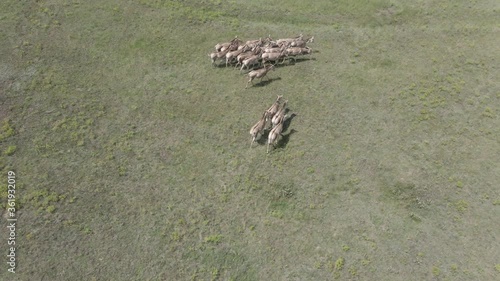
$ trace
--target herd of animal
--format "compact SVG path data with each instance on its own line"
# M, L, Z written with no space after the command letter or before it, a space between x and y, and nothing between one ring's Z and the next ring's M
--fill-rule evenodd
M265 110L260 119L250 130L250 134L252 138L250 147L252 147L253 143L260 137L264 135L266 131L270 130L267 136L267 153L269 153L269 149L271 145L275 145L284 128L284 123L289 116L287 116L287 108L288 100L283 101L283 96L278 94L276 101L266 110Z
M264 78L269 71L274 70L276 64L283 64L287 59L295 61L298 56L307 55L312 55L312 49L305 44L314 42L314 36L306 39L301 33L299 36L292 38L279 39L275 41L268 36L266 39L251 40L244 42L236 37L229 42L219 43L215 46L215 52L209 54L213 66L218 66L217 61L223 61L218 65L222 66L225 59L225 67L231 66L240 67L240 73L245 69L250 70L247 74L249 79L245 88L256 78L260 79ZM275 146L284 129L284 124L287 119L292 117L287 115L287 108L288 100L283 101L283 95L278 95L276 100L262 115L260 119L250 130L250 134L252 138L250 148L257 139L267 134L267 153L269 153L271 145Z
M209 54L213 65L216 66L218 61L225 62L226 67L231 66L240 67L240 73L245 69L249 69L248 75L249 79L245 88L256 78L263 79L269 71L274 69L274 66L278 63L284 63L287 59L295 61L297 56L308 55L312 55L312 49L305 44L314 42L314 37L306 38L301 34L293 38L287 38L275 40L269 37L263 39L251 40L244 42L236 37L229 42L219 43L215 45L215 52Z

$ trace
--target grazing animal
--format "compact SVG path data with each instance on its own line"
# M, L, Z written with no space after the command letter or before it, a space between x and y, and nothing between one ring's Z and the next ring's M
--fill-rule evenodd
M251 71L248 74L249 79L245 88L247 88L249 83L252 83L253 86L253 79L258 78L260 78L262 81L262 78L266 76L266 75L269 71L274 69L274 66L272 65L267 65L269 66L264 66L264 68L259 69Z
M253 126L252 127L250 131L250 135L252 136L252 140L251 143L250 148L252 147L253 143L257 138L260 133L261 135L263 130L264 130L266 122L266 120L268 117L268 113L269 112L265 111L262 116L260 120Z
M275 143L280 135L281 135L283 128L283 121L282 121L276 125L269 133L268 138L268 142L267 153L269 153L269 149L270 145Z

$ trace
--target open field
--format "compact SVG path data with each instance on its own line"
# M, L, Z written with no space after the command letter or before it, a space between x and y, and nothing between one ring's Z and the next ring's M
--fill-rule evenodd
M248 1L190 0L86 1L72 0L18 1L0 1L0 191L4 210L7 202L7 171L15 170L18 217L16 244L17 266L15 276L7 272L6 255L1 259L0 280L500 280L500 2L491 0L475 1L409 1L387 0L365 1ZM247 78L234 68L212 67L207 56L216 44L237 37L247 39L292 37L301 34L315 37L312 56L269 72L267 81L244 90ZM249 129L278 96L282 94L295 114L277 147L268 154L262 142L250 149ZM2 254L8 250L5 218L0 235Z

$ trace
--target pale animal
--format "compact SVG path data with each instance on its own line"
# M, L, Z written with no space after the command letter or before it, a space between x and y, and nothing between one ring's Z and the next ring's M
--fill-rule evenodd
M261 133L262 135L263 130L264 130L268 113L269 112L265 111L262 116L260 120L253 126L252 127L250 131L250 135L252 136L252 139L250 147L251 148L254 142Z
M249 79L245 88L247 88L249 83L252 83L253 85L253 79L258 78L260 78L262 81L262 78L266 76L266 75L270 70L274 70L274 66L272 65L268 65L263 68L251 71L248 74Z
M278 138L281 134L283 129L283 121L282 121L273 128L269 133L268 138L268 142L267 153L269 153L269 149L271 144L274 145Z

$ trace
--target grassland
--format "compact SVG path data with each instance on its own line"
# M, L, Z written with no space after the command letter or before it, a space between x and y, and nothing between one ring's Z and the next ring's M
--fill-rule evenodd
M6 272L7 266L2 262L0 280L498 280L500 276L500 109L500 39L498 1L301 1L168 1L164 0L112 1L19 1L7 0L0 2L0 169L5 176L10 169L16 171L19 214L17 243L18 267L15 275ZM238 37L244 39L294 36L300 33L315 36L313 58L278 68L269 74L270 82L244 90L246 79L232 68L213 68L207 55L216 43ZM262 143L249 150L251 127L279 93L284 95L294 116L282 142L268 156ZM6 201L6 175L0 184L3 207ZM0 231L0 248L7 247L7 231Z

